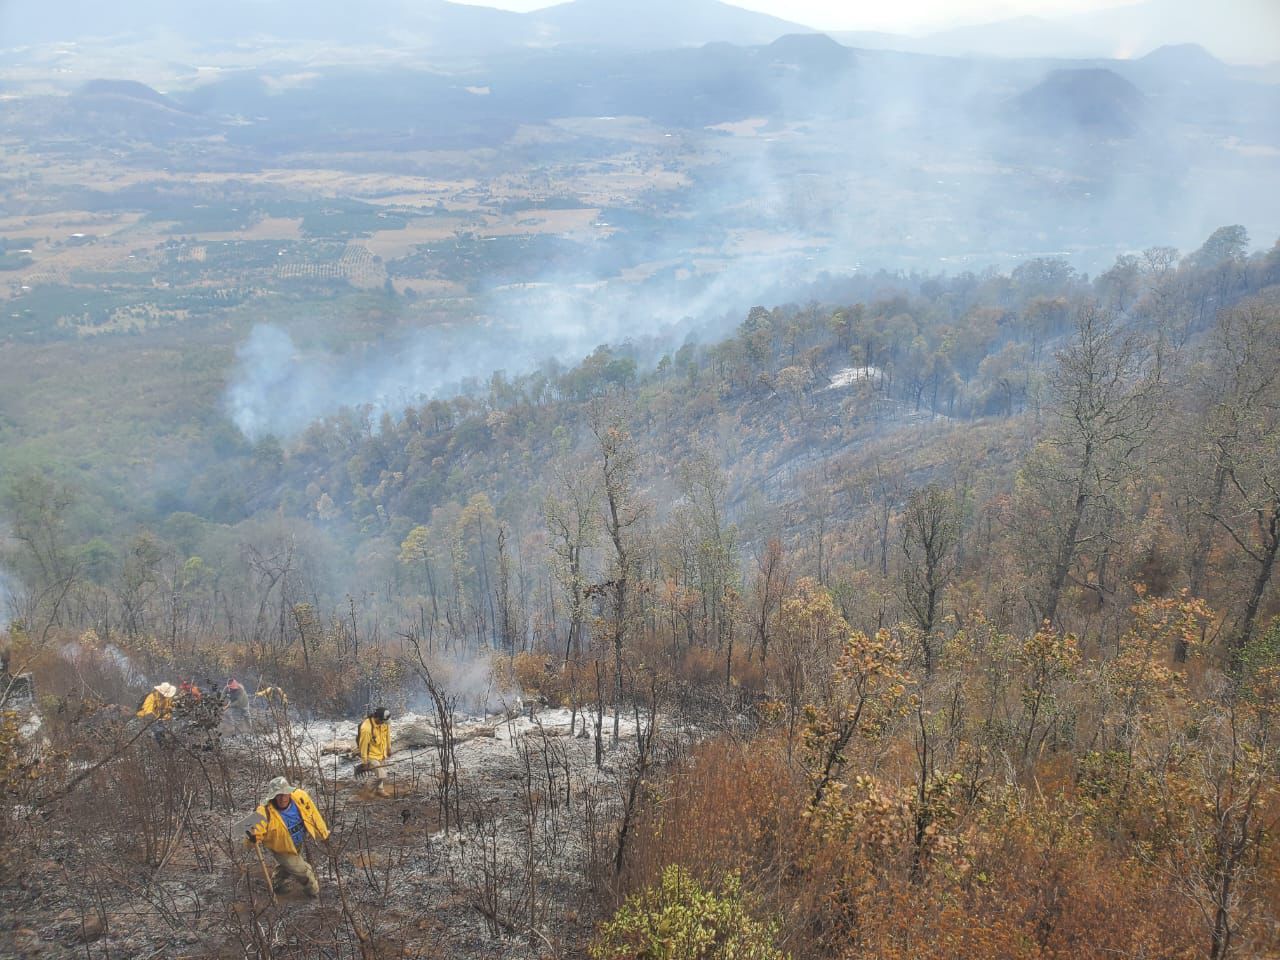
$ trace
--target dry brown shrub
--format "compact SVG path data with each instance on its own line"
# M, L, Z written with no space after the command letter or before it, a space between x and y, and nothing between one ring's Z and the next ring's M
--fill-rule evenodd
M1134 858L1116 854L1111 841L1080 821L1074 796L1026 809L1015 787L1004 799L993 797L983 814L918 860L909 792L889 778L857 777L819 810L809 812L809 783L788 765L781 741L762 736L747 744L724 738L698 745L661 783L651 785L623 873L611 891L615 900L653 883L665 866L674 863L705 879L738 871L766 914L782 921L782 943L794 956L870 960L876 958L939 960L1058 960L1137 956L1188 958L1203 954L1204 936L1198 920L1164 874ZM1045 779L1065 776L1065 765L1056 762Z
M961 901L927 902L918 897L919 891L896 890L883 899L883 913L867 918L873 928L863 934L862 945L848 944L842 955L849 958L875 957L884 960L1041 960L1045 956L1018 920L1005 914L1000 904L992 902L989 894ZM905 893L917 894L907 904L894 899Z
M665 664L672 677L683 681L695 687L723 686L725 675L725 659L723 654L706 647L690 647L684 649L677 658L667 657Z
M1006 818L985 823L971 846L971 885L981 884L1003 916L1016 919L1044 958L1133 956L1190 957L1201 955L1204 945L1194 917L1161 872L1131 859L1112 855L1098 837L1082 828L1066 808L1047 806L1029 814L1017 812Z
M544 699L549 703L559 705L567 698L571 684L570 673L566 665L549 654L530 651L523 651L510 656L495 657L493 668L494 676L504 686L516 688L527 696Z
M673 774L654 786L637 825L636 838L616 892L624 896L657 882L664 867L679 863L695 876L710 880L736 870L746 870L755 880L756 888L778 887L790 870L792 856L802 834L803 791L776 744L766 741L743 743L727 738L721 738L696 746Z

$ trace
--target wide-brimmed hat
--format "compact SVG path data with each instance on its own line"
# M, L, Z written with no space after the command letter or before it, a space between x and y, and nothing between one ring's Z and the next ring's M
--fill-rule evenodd
M289 780L283 776L279 776L272 779L267 786L267 791L262 801L264 805L269 804L274 798L280 794L292 794L296 788L290 784Z
M168 682L162 682L154 687L154 690L159 693L164 697L171 698L176 695L178 689Z

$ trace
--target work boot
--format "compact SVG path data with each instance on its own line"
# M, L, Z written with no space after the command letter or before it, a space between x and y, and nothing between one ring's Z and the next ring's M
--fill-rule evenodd
M375 788L375 792L376 796L386 798L391 797L391 793L383 782L379 782Z

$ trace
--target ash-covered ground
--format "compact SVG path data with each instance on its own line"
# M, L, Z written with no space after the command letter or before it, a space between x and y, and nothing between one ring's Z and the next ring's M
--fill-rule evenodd
M434 719L410 714L393 719L393 755L386 771L392 797L377 797L371 775L356 775L355 720L292 721L285 711L258 717L250 734L180 727L159 737L128 719L100 739L130 745L95 769L109 750L101 745L93 760L69 761L68 770L93 771L54 800L29 811L41 833L23 870L0 883L6 901L0 926L0 956L59 958L404 957L496 958L581 956L599 914L595 890L610 877L620 816L637 770L638 743L653 731L671 748L662 720L633 712L620 718L619 740L612 742L613 718L604 717L599 765L594 714L549 709L453 720L453 750L446 752ZM310 792L333 830L329 843L310 843L305 853L321 880L319 900L288 896L273 901L260 860L235 826L260 800L266 781L283 772Z

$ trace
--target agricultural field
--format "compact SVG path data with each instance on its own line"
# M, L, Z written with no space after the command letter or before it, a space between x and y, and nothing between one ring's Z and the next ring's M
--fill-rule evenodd
M167 448L184 449L214 427L238 348L251 328L263 323L304 330L303 342L346 349L396 330L493 323L487 290L546 279L603 264L598 251L627 228L602 216L603 207L648 210L658 197L678 196L687 183L665 148L662 160L624 142L615 157L516 166L496 162L485 152L308 155L269 166L250 151L211 151L204 168L193 164L188 144L134 143L107 150L87 138L78 154L64 140L12 135L4 140L6 202L0 210L0 394L0 467L47 460L88 485L147 467ZM84 384L85 407L125 411L132 428L120 435L69 426L79 418L54 397L71 376ZM624 250L613 280L625 287L646 280L629 270ZM175 390L174 375L195 365L203 372ZM404 165L440 173L402 173ZM158 407L145 398L167 396Z

